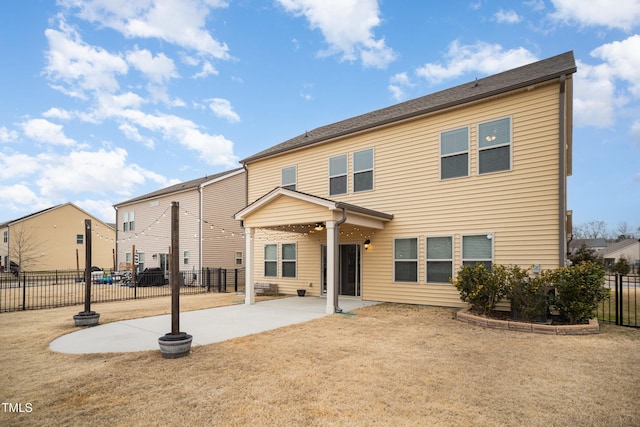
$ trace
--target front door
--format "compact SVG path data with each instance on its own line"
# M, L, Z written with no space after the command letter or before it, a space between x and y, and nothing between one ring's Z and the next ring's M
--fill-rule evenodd
M361 248L359 244L339 244L339 263L338 267L340 283L339 284L339 295L348 296L361 296ZM327 281L326 277L327 271L327 248L324 244L322 247L322 286L323 294L326 294L326 287Z

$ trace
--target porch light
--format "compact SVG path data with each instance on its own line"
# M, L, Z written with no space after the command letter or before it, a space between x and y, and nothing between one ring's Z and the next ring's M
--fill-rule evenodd
M371 242L370 239L366 239L364 242L364 246L365 250L368 250L369 246Z
M325 226L324 223L316 223L315 226L315 231L321 231L323 230Z

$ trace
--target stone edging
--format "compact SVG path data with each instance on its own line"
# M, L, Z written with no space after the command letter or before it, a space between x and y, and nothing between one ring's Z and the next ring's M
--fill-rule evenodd
M468 323L487 328L546 334L555 335L590 335L599 333L599 324L597 319L590 319L588 324L572 325L552 325L510 321L501 320L484 317L472 314L469 307L460 310L456 314L456 319Z

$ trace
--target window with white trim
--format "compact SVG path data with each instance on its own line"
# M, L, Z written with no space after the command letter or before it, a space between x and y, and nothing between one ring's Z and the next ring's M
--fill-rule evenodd
M472 266L472 267L479 263L484 264L486 268L491 268L493 261L493 234L486 234L472 235L462 235L462 265Z
M243 252L241 251L236 251L235 254L235 264L238 265L242 265L243 263Z
M127 232L128 230L128 212L124 212L123 217L123 232Z
M77 234L76 237L76 243L80 245L84 244L84 235L82 234Z
M453 276L453 240L452 236L440 236L436 237L426 237L426 283L449 283L449 279Z
M8 231L4 231L3 234L3 242L6 243L8 242Z
M374 176L374 153L372 148L353 153L353 191L357 192L373 190Z
M134 229L134 211L130 211L129 214L129 231L133 231Z
M282 168L281 173L281 187L292 190L296 190L296 182L297 166L289 166L291 167Z
M511 118L508 117L496 120L478 124L478 173L483 174L502 171L507 171L511 170Z
M183 264L185 265L189 264L189 251L183 251Z
M264 244L264 277L277 277L278 263L278 248L277 244Z
M401 282L418 283L418 238L396 238L394 241L394 282Z
M347 167L348 169L347 154L329 158L329 195L347 194Z
M281 247L282 249L282 277L291 278L296 278L297 254L297 248L295 243L283 243Z
M469 176L469 127L461 128L447 131L440 133L441 179L447 179L465 176Z

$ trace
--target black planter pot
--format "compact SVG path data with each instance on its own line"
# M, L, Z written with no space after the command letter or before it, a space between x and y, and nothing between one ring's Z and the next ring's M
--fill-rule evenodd
M297 295L300 297L304 297L306 293L306 290L304 289L298 289L297 291Z

